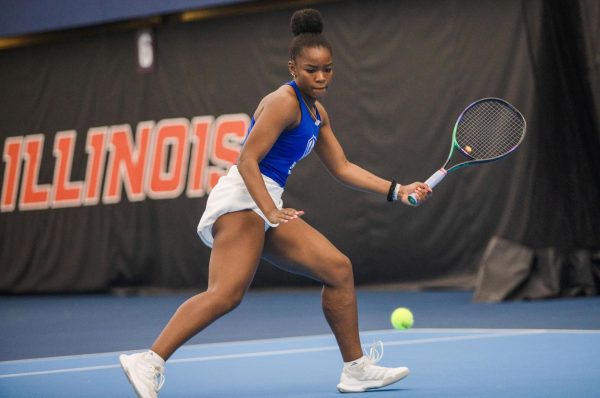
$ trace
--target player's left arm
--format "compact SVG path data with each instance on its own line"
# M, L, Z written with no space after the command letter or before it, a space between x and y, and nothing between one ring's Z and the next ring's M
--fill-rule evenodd
M341 183L355 190L363 191L381 194L387 196L390 187L391 181L382 178L351 162L347 159L343 150L332 129L329 117L324 107L318 101L316 104L320 113L322 121L319 133L319 137L315 146L315 151L322 162L331 174ZM399 194L402 201L406 204L408 195L415 192L422 198L421 200L425 199L431 191L426 184L420 182L416 182L411 184L401 186Z

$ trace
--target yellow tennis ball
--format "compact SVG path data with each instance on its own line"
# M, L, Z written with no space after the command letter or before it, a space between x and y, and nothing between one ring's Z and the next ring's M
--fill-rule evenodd
M394 310L391 315L391 323L394 328L400 330L408 329L412 327L414 322L414 318L412 313L409 309L404 307L401 307Z
M471 153L472 151L472 147L468 145L466 147L465 145L465 150L467 153Z

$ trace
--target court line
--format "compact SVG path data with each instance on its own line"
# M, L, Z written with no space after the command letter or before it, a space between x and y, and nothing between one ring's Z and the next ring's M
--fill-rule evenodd
M265 351L245 353L204 356L169 360L169 364L197 362L220 360L263 357L270 356L311 353L338 350L337 345L333 346L329 346L306 348ZM472 334L468 335L425 338L413 340L399 340L386 342L386 346L410 345L442 342L472 340L481 339L531 335L536 334L544 334L545 330L534 330L526 331L518 330L516 331L482 334ZM15 373L0 375L0 379L67 373L119 368L118 364L108 365L68 368L40 371ZM369 344L364 344L364 346L369 346Z
M169 362L172 363L184 363L216 360L229 359L234 359L252 357L261 357L278 355L297 354L336 350L340 349L336 346L330 346L281 350L266 351L240 354L230 354L210 356L176 359ZM519 335L544 334L544 331L526 332L520 332L483 334L479 335L457 336L440 337L411 340L389 341L384 344L386 346L411 345L452 341L472 340L488 338L507 337ZM363 347L369 347L371 344L362 344Z
M116 365L107 365L84 367L59 369L43 371L26 372L0 375L0 379L5 379L21 377L33 376L46 375L66 373L90 371L117 368L121 365Z
M526 329L504 328L411 328L413 329L399 331L391 329L369 330L360 332L361 337L380 334L392 335L401 334L412 334L427 333L438 334L461 333L472 334L491 333L514 332L541 332L550 334L554 333L563 334L600 334L600 330L594 329ZM226 347L238 345L260 344L325 338L329 337L333 340L333 335L329 333L312 335L269 338L207 343L187 344L179 348L178 352L191 350L195 350L199 347ZM49 361L109 357L123 353L131 353L145 350L147 348L141 348L99 353L81 354L34 358L0 361L0 365L23 364Z

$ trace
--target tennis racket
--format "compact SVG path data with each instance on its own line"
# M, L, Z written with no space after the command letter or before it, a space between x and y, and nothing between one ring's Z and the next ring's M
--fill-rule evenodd
M424 182L432 189L442 181L447 174L467 166L498 160L506 156L512 152L520 145L524 138L526 130L526 122L523 116L516 108L506 101L498 98L482 98L471 104L460 114L454 127L452 142L449 155L443 166ZM409 203L416 207L420 204L414 192L408 196ZM450 162L455 152L464 156L454 156L456 163L448 168ZM465 156L467 160L461 162Z

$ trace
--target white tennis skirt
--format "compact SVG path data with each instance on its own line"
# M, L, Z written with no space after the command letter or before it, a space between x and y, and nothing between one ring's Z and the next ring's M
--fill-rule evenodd
M227 213L244 210L251 210L257 213L265 222L265 231L270 227L276 227L280 224L274 224L270 223L256 204L249 193L243 180L235 164L230 169L227 175L221 177L216 185L211 191L207 200L206 208L200 220L197 228L197 232L203 243L212 248L213 242L212 228L217 219L222 215ZM276 206L280 209L283 207L282 196L284 189L280 186L272 179L263 175L263 179L267 189Z

